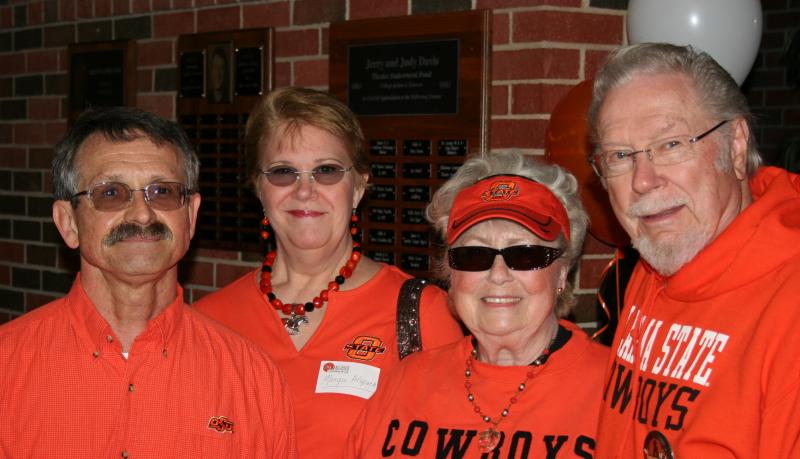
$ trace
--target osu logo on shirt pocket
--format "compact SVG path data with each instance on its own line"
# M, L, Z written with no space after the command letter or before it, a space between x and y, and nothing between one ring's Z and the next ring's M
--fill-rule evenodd
M374 359L376 355L384 353L385 351L382 340L376 337L368 336L358 336L352 342L345 345L346 356L352 359L368 361Z
M208 428L221 433L227 433L225 432L233 433L234 423L230 421L227 417L223 416L217 416L209 418Z

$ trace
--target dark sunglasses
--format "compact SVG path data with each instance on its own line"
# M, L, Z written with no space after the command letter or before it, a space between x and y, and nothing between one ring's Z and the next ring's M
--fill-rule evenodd
M448 249L448 256L449 266L454 270L475 272L489 270L492 266L497 255L501 255L507 267L512 270L525 271L542 269L547 267L563 254L563 250L556 248L537 245L519 245L501 249L479 246L465 246Z
M268 180L272 185L284 187L292 185L299 181L301 174L305 173L309 174L312 180L317 183L323 185L334 185L340 182L344 176L346 172L350 171L353 167L343 168L339 165L329 164L324 164L307 171L301 170L288 166L276 166L264 171L260 171Z

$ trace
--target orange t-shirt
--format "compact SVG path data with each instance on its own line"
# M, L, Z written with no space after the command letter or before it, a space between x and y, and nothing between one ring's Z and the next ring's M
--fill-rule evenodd
M147 325L131 346L127 359L123 357L118 339L87 296L78 277L67 296L52 302L0 327L0 418L6 420L0 431L0 458L53 457L73 458L96 457L166 458L187 457L242 457L275 458L297 457L293 416L284 380L271 360L259 349L232 333L222 329L186 306L180 286L174 301Z
M396 305L400 286L409 276L392 266L384 265L378 273L364 285L352 290L333 292L325 306L326 315L313 336L298 353L282 324L279 316L260 291L251 272L224 288L204 297L195 304L196 308L258 344L270 354L283 372L290 386L297 425L298 447L301 458L332 457L342 451L350 427L369 396L382 383L387 372L399 363L396 330ZM423 292L420 310L422 345L426 349L458 340L464 335L446 305L446 294L440 289L428 286Z
M517 397L517 403L511 404L508 416L499 423L500 442L492 453L483 456L478 444L479 435L489 426L474 410L467 398L465 373L467 360L473 348L471 337L450 345L412 355L402 362L370 401L354 425L348 439L345 458L409 457L450 459L507 458L593 458L602 381L609 348L591 341L585 333L572 323L561 320L560 325L573 333L563 347L554 352L543 366L497 366L477 361L473 362L470 380L474 401L486 415L498 420L513 395ZM520 395L517 388L531 370L534 376L527 381L525 390Z

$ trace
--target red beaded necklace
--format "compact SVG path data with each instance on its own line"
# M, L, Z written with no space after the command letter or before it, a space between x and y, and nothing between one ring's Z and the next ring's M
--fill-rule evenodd
M346 264L340 269L338 274L333 281L329 282L326 289L320 291L319 295L313 298L313 300L305 303L283 303L272 291L271 276L272 266L276 258L276 251L268 252L262 265L259 287L261 291L265 295L272 306L290 317L281 319L283 324L289 334L294 335L300 332L299 325L308 322L305 314L321 307L328 301L330 292L338 291L346 279L350 278L362 256L360 244L354 240L351 254Z
M556 342L561 332L560 326L557 333L553 338L546 349L529 365L533 368L528 369L525 379L518 385L517 391L510 399L507 406L501 411L499 419L493 420L490 416L486 415L475 401L475 397L471 390L472 386L470 379L472 372L472 365L478 354L477 347L477 341L473 340L473 348L469 356L466 361L465 378L464 386L467 393L467 399L473 407L474 412L480 416L482 420L490 425L487 429L481 432L478 437L478 446L483 453L488 453L494 450L499 444L500 436L497 427L509 414L511 406L518 402L518 397L525 389L528 382L535 374L535 368L544 365L552 352L558 349L563 343L559 342L556 346Z

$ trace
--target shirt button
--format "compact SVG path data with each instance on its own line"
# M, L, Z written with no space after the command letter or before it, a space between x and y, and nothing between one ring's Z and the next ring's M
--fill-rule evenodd
M94 358L98 358L100 354L98 351L94 351L92 354L92 355Z
M124 458L128 458L129 456L128 452L125 450L124 449L121 453L121 457Z
M113 342L113 337L111 335L107 335L107 337L106 338L109 343Z
M130 383L128 388L129 392L134 392L134 384L132 383Z

